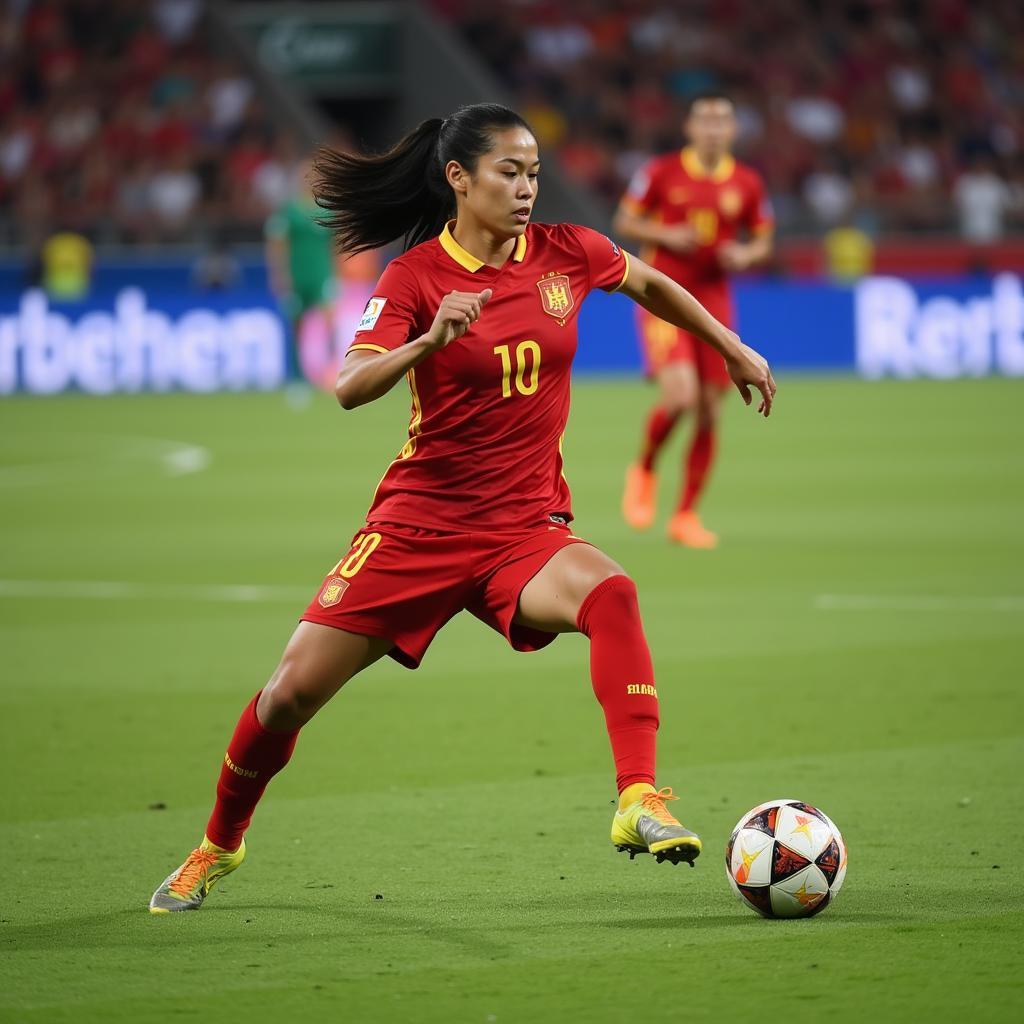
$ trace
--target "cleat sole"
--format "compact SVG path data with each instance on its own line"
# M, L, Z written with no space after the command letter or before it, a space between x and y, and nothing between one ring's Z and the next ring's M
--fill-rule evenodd
M656 862L661 863L667 861L672 864L687 863L690 867L694 867L694 862L701 852L701 844L697 843L684 843L677 846L659 850L653 852ZM651 853L648 849L616 844L615 848L618 852L629 853L631 862L638 855Z

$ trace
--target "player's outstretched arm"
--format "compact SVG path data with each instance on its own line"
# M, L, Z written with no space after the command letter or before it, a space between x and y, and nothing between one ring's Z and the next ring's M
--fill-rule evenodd
M746 404L752 404L751 386L762 394L757 411L767 417L771 410L776 388L768 363L758 352L743 343L736 334L713 317L691 294L670 278L630 254L627 276L619 289L655 316L695 335L714 347L725 359L732 379Z
M392 351L381 353L360 349L348 352L337 378L335 391L337 399L343 408L350 409L366 404L383 396L411 369L428 357L432 353L461 337L480 316L483 308L492 295L491 288L478 292L451 292L442 299L432 325L426 333Z

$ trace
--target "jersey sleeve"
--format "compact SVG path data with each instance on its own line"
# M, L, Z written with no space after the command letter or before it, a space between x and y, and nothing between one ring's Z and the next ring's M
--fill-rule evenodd
M759 175L751 174L747 200L741 218L744 227L753 234L759 234L772 231L774 227L774 215L771 202L764 185L763 181Z
M383 353L397 349L407 342L415 331L417 302L417 293L414 282L408 268L398 261L392 261L386 268L378 281L356 328L353 341L348 350L367 350Z
M658 183L656 169L656 162L652 160L635 171L620 204L624 211L635 216L646 216L655 212L659 204Z
M591 290L598 288L607 291L616 291L624 282L628 273L629 263L628 254L606 235L583 226L573 225L572 230L583 252L589 278L589 286Z

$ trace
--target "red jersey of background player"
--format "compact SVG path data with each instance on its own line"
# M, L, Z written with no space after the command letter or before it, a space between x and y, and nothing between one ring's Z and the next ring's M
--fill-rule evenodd
M713 289L727 290L727 276L717 258L716 249L724 242L736 239L744 232L757 233L772 230L773 218L762 180L755 170L725 154L711 175L704 169L695 151L689 147L655 158L636 173L622 202L626 211L637 216L654 217L667 224L688 224L696 235L696 249L687 253L678 253L659 246L641 255L644 259L700 298L705 291Z
M615 290L625 279L629 257L607 237L588 228L566 224L531 224L500 270L484 264L458 244L447 227L440 236L417 246L390 262L369 301L351 348L387 352L429 331L443 296L452 291L494 290L483 317L463 337L438 350L408 373L413 405L408 440L379 485L366 520L446 530L522 529L556 514L571 521L570 494L562 472L560 445L569 412L571 365L577 346L577 319L582 302L591 289Z

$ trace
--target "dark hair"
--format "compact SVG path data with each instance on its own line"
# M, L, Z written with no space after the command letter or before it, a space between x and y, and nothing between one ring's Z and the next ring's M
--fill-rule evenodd
M705 89L690 96L687 101L686 110L687 116L693 113L695 105L700 102L721 100L730 103L735 109L735 102L728 92L720 89Z
M339 250L351 254L379 247L402 237L406 249L439 234L456 212L455 197L443 173L448 162L455 160L473 174L480 156L494 148L493 131L518 126L533 132L525 120L509 108L497 104L485 103L463 106L445 119L427 119L383 154L361 155L323 148L318 152L313 169L313 192L317 205L328 212L316 220L334 233Z

